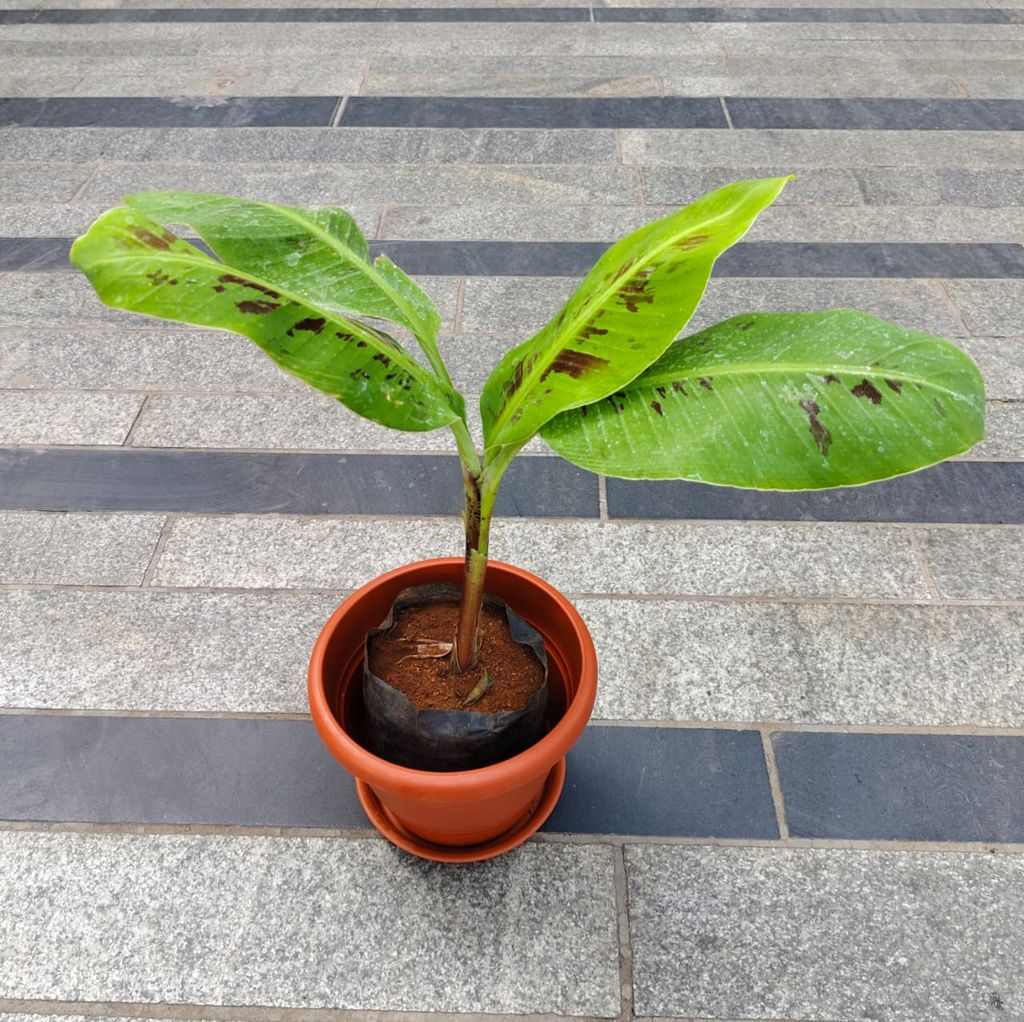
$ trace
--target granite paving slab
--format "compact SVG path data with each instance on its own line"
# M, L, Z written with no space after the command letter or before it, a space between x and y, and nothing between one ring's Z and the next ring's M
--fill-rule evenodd
M124 443L140 411L143 399L141 395L80 392L0 391L0 444L65 445L104 445L117 446Z
M536 844L486 864L454 870L412 859L378 840L343 841L307 838L53 834L0 832L4 882L0 887L0 989L13 998L404 1011L515 1012L615 1016L619 1006L618 948L611 850L604 846Z
M67 514L28 513L0 511L0 533L3 537L4 556L0 564L0 584L113 585L141 585L165 520L161 515Z
M639 1017L856 1020L883 1018L900 1022L1009 1019L1024 1012L1018 980L1023 937L1017 924L1024 858L1008 855L798 849L644 847L626 847L634 960L634 1009Z

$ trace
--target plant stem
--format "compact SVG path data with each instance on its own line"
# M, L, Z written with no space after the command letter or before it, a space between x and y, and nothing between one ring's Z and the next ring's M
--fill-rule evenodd
M484 581L487 567L490 525L499 486L505 471L521 444L501 449L497 457L486 461L480 472L471 472L463 462L463 471L466 494L464 518L466 542L463 592L452 660L453 667L458 674L473 669L476 665L479 644L478 629L484 594Z

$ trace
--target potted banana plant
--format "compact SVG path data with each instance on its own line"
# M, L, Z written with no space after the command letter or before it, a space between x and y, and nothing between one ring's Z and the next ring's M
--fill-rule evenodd
M488 559L488 539L498 488L513 457L536 435L568 461L594 472L624 478L683 479L736 487L789 490L858 485L920 469L968 449L982 437L985 392L974 362L949 342L851 310L741 315L679 339L703 294L715 263L793 178L735 182L611 245L548 324L501 359L479 398L484 447L472 442L464 398L454 386L436 345L441 316L425 293L385 255L373 259L352 217L340 208L308 210L215 195L153 192L127 196L125 205L104 214L72 248L72 258L109 306L245 335L283 369L378 424L404 431L450 430L460 461L465 500L465 555L420 562L374 579L339 606L315 643L307 682L313 721L331 753L356 776L358 794L373 823L396 844L424 857L462 862L494 856L524 841L549 815L562 788L566 754L590 718L598 672L593 644L579 615L563 595L530 573ZM213 252L207 254L167 229L183 223L196 232ZM424 361L384 328L392 323L419 345Z

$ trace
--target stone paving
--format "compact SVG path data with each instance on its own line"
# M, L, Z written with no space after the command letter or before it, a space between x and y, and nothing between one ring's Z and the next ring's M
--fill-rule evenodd
M1013 1022L1024 1014L1024 0L789 0L725 1L429 0L216 0L10 0L0 17L0 1022L110 1018L312 1022L476 1022L504 1018L804 1022ZM544 576L572 597L595 634L601 668L595 719L570 759L566 794L546 828L518 851L472 868L413 860L376 837L306 718L304 667L314 635L342 595L387 568L459 550L458 479L445 435L387 433L279 374L247 340L106 310L65 260L69 241L127 190L177 188L350 208L375 246L415 271L444 316L442 348L457 384L475 396L498 356L546 320L605 243L726 181L782 171L799 175L716 276L690 330L740 311L851 305L953 339L980 363L989 396L986 441L954 463L868 490L791 497L592 478L532 444L507 480L492 552Z

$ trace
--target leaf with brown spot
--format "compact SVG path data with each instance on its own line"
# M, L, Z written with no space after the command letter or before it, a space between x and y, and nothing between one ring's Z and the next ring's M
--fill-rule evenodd
M436 378L382 331L332 310L322 309L289 290L284 279L269 281L235 266L228 266L165 231L135 210L120 208L104 214L72 248L72 262L86 273L101 299L111 306L175 321L234 331L251 339L282 368L369 419L394 428L411 431L435 429L454 421L460 413ZM152 235L161 245L126 247L122 242ZM387 366L400 368L401 379L386 379ZM177 287L162 286L176 280Z
M779 194L789 178L742 182L717 190L676 213L641 228L607 250L566 303L535 336L509 353L496 368L482 389L481 406L486 448L520 446L557 414L604 398L626 385L662 354L692 315L704 291L715 259L744 235L758 214ZM577 360L583 348L594 360L583 363Z
M611 399L586 405L589 414L561 414L544 426L540 435L555 451L574 464L601 474L631 478L676 478L748 488L790 490L855 485L916 470L969 449L982 435L984 394L978 369L960 349L938 338L908 330L850 309L813 313L778 313L736 317L671 345L664 355ZM686 395L701 388L701 381L712 381L716 400L694 400ZM899 385L900 400L871 402L890 381ZM841 378L858 382L853 388L832 385Z

